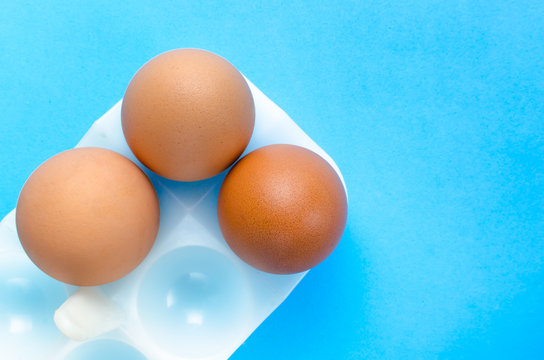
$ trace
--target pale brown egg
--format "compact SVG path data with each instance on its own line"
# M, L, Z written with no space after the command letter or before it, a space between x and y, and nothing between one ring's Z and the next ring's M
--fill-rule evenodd
M17 230L22 246L32 261L42 270L53 278L72 285L85 286L101 285L119 279L133 270L146 256L151 249L157 235L160 219L159 202L153 186L143 171L127 158L110 150L95 148L80 148L63 152L49 159L34 171L25 184L20 194L16 210Z
M217 211L221 231L230 248L243 260L250 265L265 272L280 274L287 274L305 271L315 266L325 259L337 246L346 225L347 201L343 185L335 170L322 158L310 150L295 145L269 145L253 151L240 160L229 172L220 188Z
M253 98L247 83L235 67L223 58L210 52L196 49L178 49L161 54L147 62L135 75L129 84L123 99L122 112L122 125L124 134L128 144L135 156L147 167L161 176L178 181L193 181L205 179L219 174L235 162L247 146L254 128L255 112Z

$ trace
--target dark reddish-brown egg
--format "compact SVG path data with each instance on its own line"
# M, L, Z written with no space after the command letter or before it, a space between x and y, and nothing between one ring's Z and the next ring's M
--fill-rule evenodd
M161 54L147 62L135 75L129 85L124 96L122 108L122 127L127 142L136 157L146 166L154 172L169 179L180 181L193 181L205 179L217 175L234 163L243 152L248 144L254 128L255 112L253 98L247 83L235 67L223 58L210 52L196 49L178 49Z
M63 152L49 159L33 172L22 189L16 209L16 225L21 244L32 261L42 270L53 278L73 285L84 286L100 285L119 279L134 269L146 256L152 247L158 232L160 217L159 203L155 190L146 175L132 161L115 152L98 148L80 148Z
M320 263L334 250L340 239L345 228L347 213L347 199L341 180L335 171L323 158L311 151L301 147L292 145L269 145L253 151L240 160L227 175L221 187L218 200L218 220L223 235L230 248L244 261L256 268L269 273L286 274L301 272L309 269Z

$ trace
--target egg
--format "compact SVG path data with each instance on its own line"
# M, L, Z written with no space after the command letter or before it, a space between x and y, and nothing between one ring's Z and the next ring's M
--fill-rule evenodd
M347 210L347 198L342 182L333 168L322 157L307 149L295 145L277 144L260 148L243 157L229 172L220 188L217 206L217 212L220 229L229 247L243 260L250 265L262 271L277 274L288 274L301 272L310 269L324 260L336 247L343 233L346 224Z
M42 270L53 278L72 285L85 286L101 285L119 279L133 270L146 256L152 247L158 232L160 217L159 202L153 186L143 171L127 158L113 151L97 148L79 148L63 152L49 159L34 171L23 186L16 208L16 225L21 244L31 260Z
M128 144L133 153L143 164L154 172L171 180L184 181L195 181L213 177L226 169L238 159L248 144L253 131L255 118L255 107L251 92L245 79L235 67L222 57L207 51L196 49L177 49L158 55L140 68L129 83L123 99L122 108L122 128Z

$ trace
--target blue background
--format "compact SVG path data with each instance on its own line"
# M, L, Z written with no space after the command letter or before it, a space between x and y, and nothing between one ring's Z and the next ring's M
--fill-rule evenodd
M0 11L0 214L6 213L15 206L18 193L29 173L48 157L74 146L93 122L122 97L126 85L139 66L158 53L177 47L203 47L227 58L284 110L337 161L346 179L350 197L348 226L340 245L330 258L313 270L286 301L235 354L232 359L325 359L544 358L544 1L310 1L306 2L190 1L93 1L3 1Z

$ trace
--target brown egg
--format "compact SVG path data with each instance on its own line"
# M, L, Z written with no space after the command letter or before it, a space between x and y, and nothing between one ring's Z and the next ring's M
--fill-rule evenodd
M135 75L127 88L122 104L122 127L127 142L134 154L143 164L154 172L169 179L181 181L193 181L205 179L217 175L235 162L247 146L254 128L255 110L252 94L245 80L235 67L221 57L210 52L196 49L178 49L161 54L147 62Z
M160 218L159 202L155 190L146 175L130 160L115 152L97 148L80 148L63 152L49 159L34 171L25 184L20 194L16 210L17 230L22 246L32 261L48 275L63 282L80 286L91 286L104 284L119 279L134 269L148 255L157 235Z
M230 248L244 261L256 268L269 273L286 274L301 272L309 269L320 263L334 250L340 239L346 224L347 208L347 199L342 183L336 172L323 158L311 151L294 145L269 145L253 151L240 160L229 172L221 187L218 200L218 220L223 235Z

